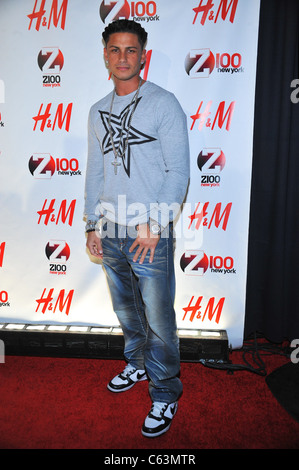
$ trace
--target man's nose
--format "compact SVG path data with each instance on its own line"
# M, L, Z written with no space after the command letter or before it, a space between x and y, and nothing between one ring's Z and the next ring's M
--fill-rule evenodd
M120 54L119 58L120 62L126 62L127 60L127 52L125 51L121 51Z

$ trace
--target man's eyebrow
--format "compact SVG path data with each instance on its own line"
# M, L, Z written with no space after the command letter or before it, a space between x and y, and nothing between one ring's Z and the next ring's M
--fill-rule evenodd
M139 49L135 46L127 46L124 48L129 49ZM118 48L121 46L113 45L112 44L107 47L109 48Z

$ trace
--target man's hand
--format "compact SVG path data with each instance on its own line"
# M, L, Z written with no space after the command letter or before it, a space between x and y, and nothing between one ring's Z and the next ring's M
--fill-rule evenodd
M96 231L92 231L87 233L87 240L86 245L91 255L101 259L103 258L103 253L101 240L97 232Z
M138 227L138 233L137 237L131 246L129 250L130 253L134 251L135 248L138 247L132 261L136 262L140 255L139 264L142 264L149 250L150 252L149 262L152 263L154 258L155 249L160 239L160 235L155 235L150 232L147 222L146 224L140 224Z

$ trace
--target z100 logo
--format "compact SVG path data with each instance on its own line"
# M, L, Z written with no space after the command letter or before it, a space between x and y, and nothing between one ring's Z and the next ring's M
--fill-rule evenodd
M234 267L234 261L232 257L228 256L224 258L220 256L208 256L201 250L187 250L182 256L180 260L180 266L182 270L186 275L190 275L203 276L210 267L211 273L228 274L235 274L236 270Z
M57 28L59 21L60 23L61 29L65 29L66 14L67 12L68 0L62 0L58 4L58 0L47 0L47 12L45 8L46 4L46 0L41 0L39 4L39 0L35 0L34 7L32 13L27 15L30 20L28 30L30 30L34 20L36 21L35 28L38 32L41 26L46 27L50 30L51 22ZM48 16L44 15L49 12Z
M43 87L60 87L61 85L60 71L62 70L64 62L64 58L62 53L58 47L43 47L39 53L37 61L40 69L43 73Z
M201 175L201 186L206 187L220 187L220 177L219 173L223 170L226 161L225 156L223 152L220 148L205 148L199 153L197 160L197 164L200 171L207 174Z
M32 118L35 122L33 130L35 131L37 127L38 122L40 122L40 131L43 132L46 127L54 131L57 125L59 129L63 129L62 128L65 123L65 131L69 132L72 109L73 103L69 103L63 115L63 105L61 102L58 106L54 116L51 112L52 107L52 103L48 103L43 113L43 104L40 106L38 114Z
M7 300L9 299L7 291L3 291L5 290L1 291L0 292L0 307L10 307L10 302Z
M212 8L215 6L216 7L216 0L200 0L198 7L192 9L195 13L195 18L194 16L193 25L197 20L199 15L201 15L200 23L203 25L205 24L206 20L211 21L217 23L220 14L223 21L225 21L230 12L229 20L232 24L234 21L237 7L238 3L238 0L218 0L219 5L217 10Z
M130 2L126 0L103 0L100 6L100 14L101 20L105 23L109 23L114 20L124 18L128 20L130 16L135 21L159 21L159 16L155 13L157 13L157 9L156 2L152 1L145 2L141 1L132 1Z
M45 250L45 253L49 261L51 261L50 268L50 273L52 274L65 275L67 270L66 262L70 256L70 249L68 244L63 240L53 240L47 243Z
M185 69L187 73L192 79L197 78L208 78L216 66L217 72L222 72L234 74L240 72L244 72L244 68L241 66L242 62L242 58L241 54L237 53L230 54L228 53L216 53L216 57L209 49L198 49L194 50L191 50L189 54L185 57Z
M47 208L47 198L44 202L43 207L40 211L36 211L39 215L38 223L39 225L43 219L45 225L48 225L49 222L54 222L57 226L60 221L64 224L67 223L71 226L73 221L74 213L76 204L76 200L72 201L67 209L67 201L63 200L57 210L56 199L52 199Z
M68 176L76 176L81 175L81 170L79 170L79 164L78 159L74 158L58 158L54 159L50 154L39 154L33 154L30 159L28 165L30 173L37 179L50 179L57 170L57 175Z

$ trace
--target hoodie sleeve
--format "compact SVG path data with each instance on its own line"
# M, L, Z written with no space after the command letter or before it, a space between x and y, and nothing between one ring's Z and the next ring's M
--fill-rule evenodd
M94 113L93 108L90 109L88 120L88 154L86 171L85 190L85 199L84 216L87 220L96 221L99 219L100 215L99 211L100 199L104 185L104 162L99 139L95 130L94 119Z
M165 101L161 100L156 110L158 124L160 144L162 151L165 168L165 174L164 183L157 197L157 202L151 206L150 217L159 223L164 228L169 222L175 218L179 211L185 197L189 180L190 170L189 142L186 116L177 99L172 93L168 93Z

